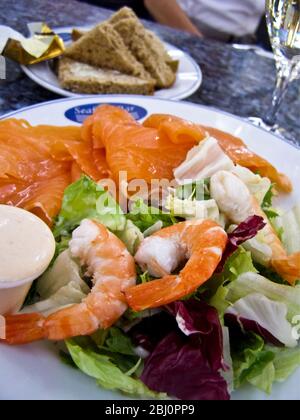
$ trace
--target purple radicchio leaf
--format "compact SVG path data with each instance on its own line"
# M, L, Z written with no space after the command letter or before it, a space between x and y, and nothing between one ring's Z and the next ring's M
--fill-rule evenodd
M268 343L280 347L284 347L284 344L282 343L275 337L266 329L261 326L258 322L241 317L233 314L227 313L224 317L225 325L229 327L230 330L233 330L234 328L238 328L245 332L252 332L262 337Z
M245 242L255 237L259 231L263 229L266 225L265 220L260 216L254 215L249 217L236 228L233 232L228 234L228 242L223 255L222 259L217 268L215 272L221 273L227 260L238 248L241 245Z
M226 369L223 359L223 334L217 311L205 303L194 299L173 303L167 306L168 315L171 319L176 320L169 332L156 345L145 362L144 369L140 379L150 388L158 392L165 392L169 395L180 399L193 400L228 400L229 396L227 384L220 371ZM161 328L156 323L155 328ZM156 335L156 332L152 330L152 334Z

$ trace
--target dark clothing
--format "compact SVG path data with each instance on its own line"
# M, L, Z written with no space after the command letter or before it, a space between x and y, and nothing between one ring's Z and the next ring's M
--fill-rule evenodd
M81 1L92 4L97 6L102 7L113 10L117 10L123 6L127 6L133 9L138 16L138 17L150 20L153 20L151 16L147 10L144 5L144 1L142 0L87 0L79 0Z
M263 16L258 27L256 32L257 44L264 49L270 51L272 51L272 49L268 32L266 19L265 16Z

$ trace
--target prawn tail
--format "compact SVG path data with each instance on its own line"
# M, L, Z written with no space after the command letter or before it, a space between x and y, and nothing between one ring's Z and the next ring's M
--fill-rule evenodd
M43 315L36 313L29 314L10 315L2 317L3 324L2 333L0 337L0 341L11 345L26 344L35 341L41 340L45 338L45 332L44 328L45 318Z
M180 298L186 294L183 288L179 277L175 275L168 275L161 279L151 281L147 283L132 287L128 289L124 292L128 305L136 312L151 308L163 306Z
M287 193L291 193L293 190L293 186L291 181L285 174L281 173L280 172L278 176L277 183L278 187L284 192Z
M298 253L295 253L285 257L272 260L272 265L276 272L281 275L284 279L292 285L294 285L297 280L300 280L300 252L296 252Z

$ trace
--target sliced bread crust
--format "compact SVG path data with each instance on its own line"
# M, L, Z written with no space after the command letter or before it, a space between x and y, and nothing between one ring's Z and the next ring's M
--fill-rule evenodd
M151 79L151 77L144 67L134 56L125 44L119 33L107 22L103 22L82 36L76 41L66 48L65 52L65 56L74 60L86 63L97 67L117 70L123 73L143 78L144 79Z
M151 36L153 44L154 43L156 43L157 47L161 50L166 62L173 72L175 75L177 72L180 64L179 60L174 59L169 55L164 46L158 38L153 32L148 30L148 34ZM76 41L88 32L84 31L74 28L71 35L74 43Z
M59 81L62 87L75 93L98 94L102 93L105 94L131 94L152 95L154 92L154 84L152 81L146 80L133 76L126 75L113 70L101 69L65 57L61 57L58 64L58 75Z
M172 58L168 55L163 44L157 36L145 28L131 9L125 7L111 17L108 21L119 34L122 38L125 44L139 62L143 64L145 68L155 81L158 88L167 88L172 86L176 79L176 72L172 71L172 66L175 68Z

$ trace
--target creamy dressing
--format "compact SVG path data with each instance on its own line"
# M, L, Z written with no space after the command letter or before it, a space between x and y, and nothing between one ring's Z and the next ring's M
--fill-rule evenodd
M25 280L33 280L38 277L46 270L54 255L55 249L55 241L52 233L48 226L40 219L34 215L24 210L12 206L0 205L0 282L14 282Z

